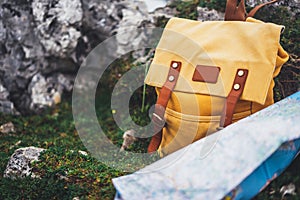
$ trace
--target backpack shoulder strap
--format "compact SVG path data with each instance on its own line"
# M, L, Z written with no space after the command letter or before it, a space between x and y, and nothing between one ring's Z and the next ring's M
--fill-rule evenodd
M272 4L278 1L279 0L274 0L260 4L255 7L248 13L247 17L254 17L255 13L261 8L266 5Z
M245 21L246 17L246 13L245 4L244 0L239 0L241 1L235 0L227 0L225 12L225 15L224 20L227 21Z
M270 4L277 2L279 0L274 0L260 4L255 7L247 14L245 7L245 0L227 0L225 12L225 16L224 20L227 21L245 21L247 17L253 17L258 10L264 6Z

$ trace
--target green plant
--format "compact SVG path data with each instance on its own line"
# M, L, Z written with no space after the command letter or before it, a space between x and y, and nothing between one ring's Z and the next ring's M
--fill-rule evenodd
M196 20L198 16L197 10L198 0L190 0L186 1L176 0L175 1L174 0L170 6L172 8L176 8L176 9L178 13L175 15L178 17L184 17L184 18Z
M214 9L221 12L225 12L226 4L226 0L199 0L198 3L199 6L202 7L206 7L210 9Z

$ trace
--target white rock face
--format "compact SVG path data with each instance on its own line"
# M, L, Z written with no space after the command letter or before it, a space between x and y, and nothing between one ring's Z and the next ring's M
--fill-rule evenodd
M68 53L74 49L77 45L77 40L81 37L81 33L72 26L76 24L81 25L83 14L81 2L80 0L62 0L58 1L51 6L50 9L48 8L50 3L48 0L40 1L42 0L34 0L32 3L33 15L37 24L38 36L44 48L52 55L64 57Z
M30 164L34 161L38 161L41 152L45 150L46 149L34 147L25 147L27 148L23 148L17 149L11 157L4 172L4 177L13 179L18 178L22 178L26 177L30 175L33 177L35 176L31 174L32 167L31 169Z
M14 105L11 101L7 100L9 99L9 93L5 87L1 84L1 80L0 83L0 112L5 113L13 114L17 114L17 111L16 113Z
M72 85L69 79L64 76L63 74L59 73L55 74L55 76L46 78L41 74L37 73L32 79L29 85L29 92L31 96L31 101L30 108L33 110L41 110L46 107L50 107L55 105L61 102L61 97L63 93L63 91L71 91L73 86Z
M31 95L32 99L31 103L31 107L33 110L35 106L44 106L42 105L52 106L53 104L53 102L47 93L47 87L46 89L47 84L46 80L41 74L37 74L32 78L31 87Z
M119 24L119 26L116 31L118 33L116 38L117 40L118 47L117 52L117 54L121 55L125 54L129 52L133 49L137 49L141 46L143 46L143 40L144 40L148 39L145 33L146 32L146 28L141 26L143 23L150 24L151 18L148 14L144 3L142 2L139 2L135 3L129 3L126 5L128 9L123 9L122 12L123 17ZM140 58L140 55L136 56ZM143 54L143 52L140 53Z
M155 25L160 17L169 18L174 17L176 13L176 9L171 9L168 7L163 7L167 5L167 1L163 0L145 1L136 0L134 1L125 1L122 5L126 8L122 10L122 17L116 30L113 30L117 33L116 38L117 48L116 52L118 56L123 55L130 52L134 49L133 56L140 63L147 56L145 53L145 49L150 47L154 43L158 42L160 36L159 32L161 32L160 28L156 29Z

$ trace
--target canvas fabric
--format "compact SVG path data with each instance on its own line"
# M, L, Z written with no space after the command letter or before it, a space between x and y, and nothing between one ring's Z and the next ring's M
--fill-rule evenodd
M274 103L273 96L274 78L278 75L283 64L288 60L289 56L279 43L281 33L285 27L271 23L267 23L248 17L245 22L237 21L211 21L203 22L177 18L171 18L165 28L155 52L153 60L145 80L145 83L156 88L157 95L159 96L162 88L168 79L168 75L170 68L170 64L175 61L181 63L181 69L175 86L172 92L165 111L164 116L166 123L162 131L162 138L158 150L161 156L169 154L197 140L217 131L220 126L220 120L224 110L224 106L228 97L233 89L233 84L239 69L247 70L248 74L240 97L235 107L232 122L235 122ZM193 80L195 76L195 71L198 66L209 66L213 71L216 81L205 81Z

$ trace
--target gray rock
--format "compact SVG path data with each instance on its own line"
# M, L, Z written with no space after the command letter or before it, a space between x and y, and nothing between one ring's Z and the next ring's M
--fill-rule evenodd
M49 85L49 83L46 79L45 77L38 73L33 77L29 86L30 90L31 97L31 101L30 108L33 110L40 110L47 106L50 107L60 102L60 94L51 84L51 81ZM59 100L56 100L57 97Z
M153 23L157 23L160 18L165 18L170 19L170 18L175 16L178 12L176 9L177 8L172 8L167 6L167 7L162 8L158 8L158 9L151 13L149 14L151 15L153 19Z
M65 57L72 53L77 45L77 40L81 37L81 33L75 28L81 26L81 24L83 13L81 8L82 6L80 0L62 0L58 1L40 0L33 0L32 5L33 17L36 24L35 31L39 38L40 42L45 49L48 54L52 56Z
M281 187L279 192L282 193L282 198L283 200L285 196L290 195L296 195L296 188L295 184L291 183L287 185L285 185Z
M140 1L135 2L129 2L122 4L127 8L122 10L122 15L123 17L119 24L118 28L116 29L117 35L117 54L122 55L133 49L137 49L141 46L143 46L143 41L147 39L147 32L146 28L141 25L146 24L151 24L151 19L146 9L146 5ZM143 50L135 51L134 57L137 58L144 54Z
M117 49L116 53L119 55L123 55L131 50L135 49L132 53L133 58L135 58L137 63L144 63L149 60L152 54L147 54L147 51L145 47L149 47L157 43L161 35L162 30L156 29L156 25L161 18L169 19L172 17L174 17L177 12L175 8L165 7L161 8L162 5L166 5L168 1L161 0L151 1L143 1L135 0L137 1L123 3L124 8L122 11L122 19L119 24L118 28L114 31L119 34L117 34ZM158 3L155 10L153 7L148 8L154 3Z
M147 10L147 11L151 13L152 12L156 11L158 8L162 8L166 7L166 5L170 2L172 1L169 0L144 0L142 1L146 4Z
M11 101L7 100L0 100L0 112L3 113L15 115L19 115L18 111L16 111L16 110L13 103Z
M122 18L122 5L115 1L90 0L84 1L77 0L73 1L67 0L54 1L50 0L34 0L18 2L3 0L0 4L0 112L15 114L19 111L23 114L33 112L37 112L44 108L53 104L53 97L59 97L65 92L70 92L72 89L75 75L83 60L92 49L98 44L111 35L113 30L117 28L119 22Z
M9 122L0 126L0 133L11 133L15 132L15 128L13 123L11 122Z
M38 161L41 152L45 150L45 149L34 147L25 147L27 148L23 148L17 149L11 157L4 172L4 177L13 179L18 178L23 178L29 176L35 177L36 176L32 174L32 167L29 165L34 161Z
M73 77L67 77L60 73L56 73L52 75L54 76L48 76L50 77L46 78L42 75L39 73L32 78L30 83L29 86L29 93L31 96L31 101L30 108L33 110L42 110L47 107L51 107L61 102L61 96L64 90L69 92L73 89L73 85L72 81Z
M19 3L5 0L0 3L0 90L0 112L18 115L19 111L24 114L31 112L39 112L42 108L53 105L53 95L57 101L64 92L73 90L71 85L79 65L76 55L81 36L82 22L83 13L81 0L74 1L64 0L59 1L43 0L38 0L26 1ZM38 77L44 77L37 81L36 78Z
M1 83L0 81L0 100L4 100L8 98L9 96L9 94L7 90Z
M219 12L215 10L214 9L210 10L207 8L197 7L198 16L198 20L201 21L220 21L224 20L224 13Z
M123 137L123 141L122 145L120 149L120 151L123 151L127 149L130 145L134 143L137 139L135 136L135 131L131 129L132 130L128 130L124 132Z
M149 18L147 13L146 6L143 2L137 1L134 3L131 1L96 0L76 1L66 0L55 1L49 0L34 0L18 2L3 0L0 5L0 112L15 114L19 111L23 114L33 112L37 112L60 101L60 98L64 92L70 92L72 89L75 75L79 67L84 59L93 48L104 40L117 32L121 32L129 26L133 27L142 25ZM114 46L108 54L116 54L118 48L121 53L124 45L125 38L119 38L118 42ZM142 41L143 37L137 37L134 46ZM134 15L138 14L138 18ZM117 47L119 44L121 48Z
M13 114L18 114L15 108L13 103L7 99L9 99L9 93L5 87L1 84L1 79L0 81L0 112L4 113Z

